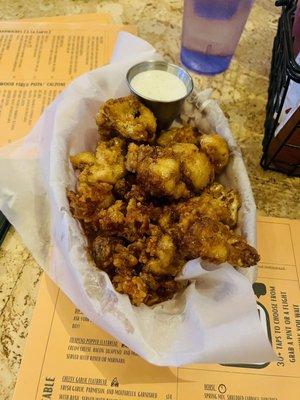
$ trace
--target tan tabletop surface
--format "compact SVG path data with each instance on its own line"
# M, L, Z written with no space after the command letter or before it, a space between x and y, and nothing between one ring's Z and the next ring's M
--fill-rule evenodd
M259 165L265 110L272 43L276 30L279 12L270 0L256 0L235 56L230 68L227 72L212 78L194 76L196 83L202 88L213 87L215 97L219 100L224 111L229 119L232 131L242 149L253 189L259 213L276 217L300 218L300 178L288 178L278 173L264 172ZM36 298L41 271L14 230L11 228L0 251L0 400L11 399ZM141 37L147 40L168 59L178 64L179 56L182 10L182 1L176 0L145 1L133 0L103 1L99 0L0 0L0 19L11 19L79 13L109 12L116 23L137 24Z

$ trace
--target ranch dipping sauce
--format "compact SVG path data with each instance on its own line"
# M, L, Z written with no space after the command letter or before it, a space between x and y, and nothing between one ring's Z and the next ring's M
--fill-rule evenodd
M161 70L157 70L147 70L139 73L132 78L130 84L133 89L138 94L146 98L158 101L168 102L180 99L187 95L187 90L185 85L183 81L175 75L169 72Z
M185 100L192 92L193 88L193 82L192 78L184 68L162 60L151 60L138 63L129 68L126 75L126 80L130 91L132 95L136 96L138 100L152 111L156 119L157 125L157 131L168 129L172 123L179 115Z

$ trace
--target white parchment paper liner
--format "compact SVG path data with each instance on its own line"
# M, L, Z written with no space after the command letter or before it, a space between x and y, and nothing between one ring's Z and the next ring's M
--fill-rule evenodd
M149 44L128 33L120 33L111 64L82 75L70 84L45 111L33 129L25 139L0 149L0 208L19 233L39 264L75 304L96 324L110 333L148 361L160 365L180 365L188 363L243 363L266 362L274 359L274 354L260 323L251 284L255 279L255 268L243 271L244 275L227 264L217 268L202 268L198 261L189 262L184 274L196 278L185 291L174 299L151 308L145 306L133 307L127 296L116 293L107 275L96 268L87 256L85 239L78 224L71 216L66 195L66 187L75 187L75 176L69 161L69 155L83 150L94 149L97 139L97 131L94 118L100 103L110 98L129 94L125 82L125 74L132 65L143 60L160 58ZM194 123L203 124L203 112L206 116L205 122L228 140L232 153L230 164L221 178L222 182L238 189L244 199L240 214L239 230L246 236L251 244L255 244L255 207L250 186L241 155L232 137L226 120L217 103L209 99L209 91L204 91L195 95L186 106L184 118Z

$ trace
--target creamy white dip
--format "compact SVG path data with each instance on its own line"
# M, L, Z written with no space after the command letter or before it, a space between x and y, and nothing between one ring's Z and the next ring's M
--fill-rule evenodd
M139 73L133 77L130 83L132 88L139 94L143 97L146 97L153 100L162 101L173 101L179 99L183 97L187 94L187 90L185 85L182 80L175 75L169 72L160 70L147 70Z

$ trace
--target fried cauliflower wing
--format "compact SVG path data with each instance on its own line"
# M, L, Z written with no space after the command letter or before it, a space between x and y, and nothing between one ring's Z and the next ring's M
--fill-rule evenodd
M82 152L75 155L71 156L70 155L70 160L74 168L75 168L81 171L87 166L89 166L93 165L96 161L96 159L93 153L89 152Z
M94 185L100 183L114 184L120 179L125 176L126 171L125 167L124 144L123 140L118 138L114 138L106 142L100 142L97 147L95 154L87 152L78 153L78 154L70 157L71 162L74 167L81 171L78 178L79 183L90 184Z
M147 203L148 199L147 200L147 195L141 186L138 185L137 182L135 174L133 174L127 173L126 178L123 178L117 181L113 188L113 192L116 198L119 199L128 200L132 198L133 198L141 202Z
M169 233L174 224L178 222L180 218L180 216L179 212L176 212L176 205L172 206L165 206L161 211L158 217L157 223L164 233ZM185 204L185 202L181 203L178 204Z
M148 238L140 239L126 247L121 238L109 237L99 235L94 240L92 246L93 257L97 266L108 273L117 291L128 295L132 303L137 306L144 302L145 304L152 305L160 301L171 298L174 294L183 284L175 282L169 272L175 273L175 269L166 269L169 257L173 257L173 252L169 242L163 239L161 244L157 241L157 237L153 235ZM151 268L154 268L156 274L151 273ZM163 253L167 250L167 255ZM160 237L164 238L163 233Z
M232 228L236 226L238 219L238 211L241 206L241 202L240 197L237 191L233 189L229 189L225 188L222 184L215 182L205 190L201 197L202 197L202 201L203 213L208 216L212 218L216 218L220 221Z
M125 176L126 169L125 168L125 158L123 149L124 143L123 141L117 138L114 138L107 142L100 142L97 147L96 152L96 163L89 168L88 175L88 181L92 183L96 181L97 182L106 182L112 184L116 183L119 179Z
M113 262L113 257L115 253L116 246L122 244L122 239L118 238L111 237L99 235L93 240L92 247L92 252L93 258L97 266L101 269L107 271L114 269Z
M221 222L232 228L236 225L238 216L238 211L240 207L240 199L238 193L232 189L227 189L219 183L214 183L206 189L200 196L193 197L185 202L177 203L179 204L173 206L173 210L178 214L179 219L183 218L186 215L191 215L195 217L200 216L206 216Z
M78 187L76 192L72 191L68 191L67 194L70 206L70 210L75 218L86 223L94 223L98 226L98 215L101 210L106 208L110 206L114 202L114 198L112 194L112 186L108 184L104 183L100 183L96 185L92 185L83 183L79 183Z
M155 279L156 285L156 289L148 289L148 293L146 299L145 297L144 303L150 306L154 305L163 301L170 299L181 289L187 285L182 282L175 281L173 277L167 277L169 276L158 279ZM146 274L144 273L139 275L143 281L147 283L149 282L148 277L154 277L150 274Z
M128 147L128 151L126 161L126 167L128 171L135 172L137 176L137 182L143 189L147 193L153 196L168 196L176 199L188 197L190 193L185 184L181 179L180 163L171 150L166 149L155 146L146 146L144 145L138 146L132 143Z
M122 139L115 138L107 142L98 144L95 155L89 152L82 152L70 157L71 162L75 169L80 171L78 178L76 192L69 191L68 196L71 210L74 216L86 223L91 222L96 223L98 220L98 215L101 210L109 207L114 201L114 197L112 193L113 188L112 184L125 175L125 161Z
M101 106L96 118L96 122L99 128L99 132L105 135L112 131L116 132L119 135L132 140L142 142L150 142L154 140L156 129L156 120L152 112L133 96L129 96L118 99L112 99L107 101Z
M120 199L118 198L124 199L131 190L133 183L135 180L132 182L129 176L125 177L120 179L114 184L113 188L113 192L116 198Z
M133 198L131 198L128 202L126 210L125 225L124 232L124 236L128 241L132 241L136 240L143 235L149 231L152 216L153 208L151 205L145 205Z
M106 209L101 210L98 215L99 223L99 230L103 235L114 236L112 235L121 236L120 233L123 232L124 224L125 223L126 205L122 200L117 200L111 206Z
M133 242L148 232L152 219L156 218L157 209L150 204L145 205L133 198L132 198L127 202L120 200L115 201L115 203L108 208L100 211L98 215L99 217L99 231L103 234L112 236L113 235L123 238L130 242Z
M133 276L133 277L125 275L126 276L120 275L115 275L112 281L114 285L116 290L121 293L128 295L131 301L135 306L139 306L143 301L144 303L148 293L147 286L143 280L138 276Z
M216 174L220 174L225 168L229 161L229 148L227 143L225 139L219 135L215 133L211 134L205 134L200 137L200 144L201 148L207 155L210 159L214 166Z
M169 147L173 145L175 143L187 143L198 144L200 139L200 134L196 128L189 126L182 126L184 127L177 128L173 128L169 130L161 132L156 140L157 144L163 147Z
M192 187L195 192L199 192L205 188L208 184L212 182L214 176L214 172L213 167L210 161L204 152L200 151L194 144L186 143L177 143L171 147L172 150L177 157L181 163L181 170L187 184Z
M259 257L257 252L254 248L247 244L246 240L241 236L236 234L225 225L218 221L205 216L195 218L187 216L173 231L177 238L180 248L181 254L188 259L191 259L200 257L211 262L218 264L225 262L229 263L235 267L249 267L257 264Z
M175 257L176 248L170 235L165 234L157 227L153 227L151 231L151 235L146 239L145 243L145 247L140 257L140 261L144 264L144 271L149 272L155 275L170 275L175 276L179 269Z
M96 265L100 268L106 270L110 274L116 272L123 275L132 276L135 272L134 268L138 265L138 258L136 257L134 249L130 246L126 246L124 241L120 238L112 237L108 236L98 235L94 240L92 244L92 252Z

